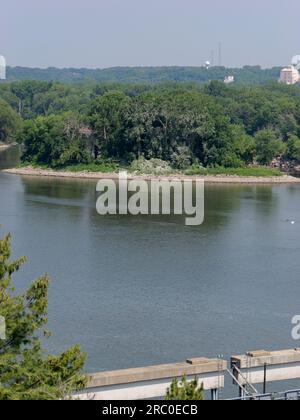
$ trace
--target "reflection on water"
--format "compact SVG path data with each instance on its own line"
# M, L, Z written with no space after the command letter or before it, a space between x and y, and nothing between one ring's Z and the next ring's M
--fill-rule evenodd
M20 156L21 152L19 146L13 146L8 149L2 150L0 150L0 170L3 169L11 168L19 165L20 163Z

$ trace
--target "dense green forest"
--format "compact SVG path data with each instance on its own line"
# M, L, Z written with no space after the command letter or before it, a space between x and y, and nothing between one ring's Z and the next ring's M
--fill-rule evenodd
M277 83L271 83L261 86L226 85L217 80L203 85L194 83L132 84L103 83L63 84L58 82L20 81L0 84L0 142L18 141L24 144L24 162L56 168L79 167L94 170L116 169L120 164L130 166L134 170L142 169L151 172L151 166L158 166L163 170L187 170L191 172L207 167L242 168L252 164L269 165L276 158L300 162L300 90L298 86L284 86Z
M27 80L50 81L58 81L64 83L77 83L89 81L104 82L143 83L161 83L166 81L183 82L193 82L202 83L214 80L223 81L226 76L231 75L235 76L236 83L243 84L263 84L270 81L278 81L281 68L277 67L269 69L263 69L259 66L246 66L241 68L212 67L208 69L205 67L118 67L103 69L81 69L69 68L65 69L51 68L44 69L19 67L7 67L7 76L9 80Z

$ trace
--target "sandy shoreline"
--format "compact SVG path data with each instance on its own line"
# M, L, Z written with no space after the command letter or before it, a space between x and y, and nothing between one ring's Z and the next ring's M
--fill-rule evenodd
M173 180L177 179L181 180L186 179L203 179L209 183L220 183L255 184L300 184L300 178L287 175L270 177L263 177L247 176L243 177L239 176L214 175L198 176L170 175L166 176L128 174L128 178L148 180L155 179L164 179ZM38 169L30 167L24 168L15 168L2 170L1 172L11 174L24 176L43 177L89 179L118 179L118 173L84 172L75 172L61 171Z
M12 147L12 145L8 145L4 144L5 145L0 145L0 151L3 151L8 149Z

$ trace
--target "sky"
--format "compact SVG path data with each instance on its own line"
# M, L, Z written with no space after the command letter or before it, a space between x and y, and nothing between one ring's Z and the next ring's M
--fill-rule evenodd
M6 57L8 65L15 66L42 67L72 67L105 68L117 66L201 66L214 55L216 65L218 61L218 43L222 42L222 65L229 67L240 67L244 65L259 65L266 67L290 64L292 55L300 54L299 22L300 8L300 0L55 0L1 0L0 15L0 53Z

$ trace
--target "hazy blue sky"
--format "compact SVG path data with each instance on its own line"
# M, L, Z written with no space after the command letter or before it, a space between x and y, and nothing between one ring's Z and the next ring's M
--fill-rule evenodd
M300 54L299 20L300 12L300 0L126 0L1 0L0 53L6 56L8 64L26 66L93 67L164 65L186 65L199 66L211 57L211 49L217 49L218 42L222 39L223 51L223 65L230 66L254 65L259 64L265 67L288 64L293 54Z

